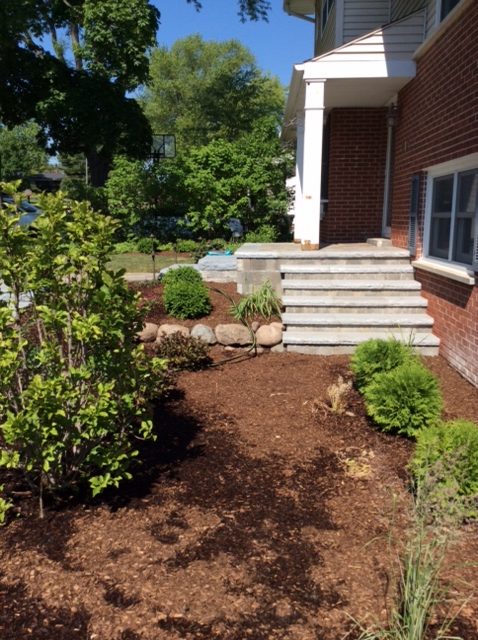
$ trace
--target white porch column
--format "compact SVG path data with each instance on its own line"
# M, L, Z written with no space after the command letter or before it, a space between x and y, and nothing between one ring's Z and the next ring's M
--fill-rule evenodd
M321 184L323 136L324 112L324 99L325 79L306 79L304 117L304 142L303 165L302 198L302 204L300 208L300 238L303 249L319 249L320 230Z
M300 110L297 114L296 139L296 172L295 195L295 203L294 208L295 212L294 221L294 241L300 243L302 236L302 229L303 213L302 202L303 198L302 191L303 178L304 156L304 112Z

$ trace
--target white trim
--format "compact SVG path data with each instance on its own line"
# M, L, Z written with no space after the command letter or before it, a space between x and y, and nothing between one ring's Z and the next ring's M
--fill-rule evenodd
M412 267L445 277L458 282L472 286L476 284L474 273L472 270L458 264L442 261L428 257L423 257L418 260L412 262Z
M437 3L435 17L435 24L429 35L422 44L418 47L413 56L414 61L415 60L419 59L441 36L464 12L475 0L461 0L447 16L440 22L441 8L441 0L436 0Z
M464 272L468 274L473 274L472 268L465 265L445 259L442 260L428 255L430 243L430 233L433 199L433 183L436 178L448 175L452 173L454 177L453 194L453 204L456 200L457 178L459 173L469 170L478 168L478 153L475 153L431 166L425 169L427 173L426 196L424 223L423 246L424 258L420 260L420 264L445 265L447 270L455 273ZM449 246L453 248L455 225L453 224L451 230L451 234ZM465 282L468 284L475 284L473 277L473 283Z

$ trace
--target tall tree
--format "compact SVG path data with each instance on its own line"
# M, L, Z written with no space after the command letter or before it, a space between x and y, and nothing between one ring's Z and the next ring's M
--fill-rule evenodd
M11 180L25 177L42 169L47 164L47 158L44 149L39 145L37 137L39 130L39 126L32 122L27 123L10 128L5 127L0 125L0 180Z
M159 48L152 52L150 73L151 79L143 99L144 108L153 129L160 133L174 133L178 138L178 148L182 149L206 143L211 140L221 138L234 139L250 130L258 119L272 116L279 122L284 102L284 92L278 80L262 73L256 65L253 54L236 40L221 42L205 41L197 34L178 41L169 49Z

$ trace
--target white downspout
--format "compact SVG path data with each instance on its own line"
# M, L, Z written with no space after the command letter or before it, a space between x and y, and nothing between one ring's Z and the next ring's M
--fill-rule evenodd
M387 143L385 168L384 191L383 207L382 226L382 235L387 238L390 238L391 232L391 222L390 218L391 208L391 196L392 174L393 151L394 141L394 133L396 114L396 105L390 105L387 117Z

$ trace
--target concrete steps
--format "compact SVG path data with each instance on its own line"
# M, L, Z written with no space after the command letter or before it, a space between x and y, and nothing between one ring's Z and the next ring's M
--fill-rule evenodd
M371 338L394 338L413 345L416 350L424 355L438 355L439 339L432 334L433 320L426 312L427 302L420 294L421 286L413 277L413 272L407 251L392 248L359 250L342 246L323 250L297 260L284 259L280 265L284 310L282 318L285 328L283 336L284 347L288 351L328 355L353 352L358 344Z

